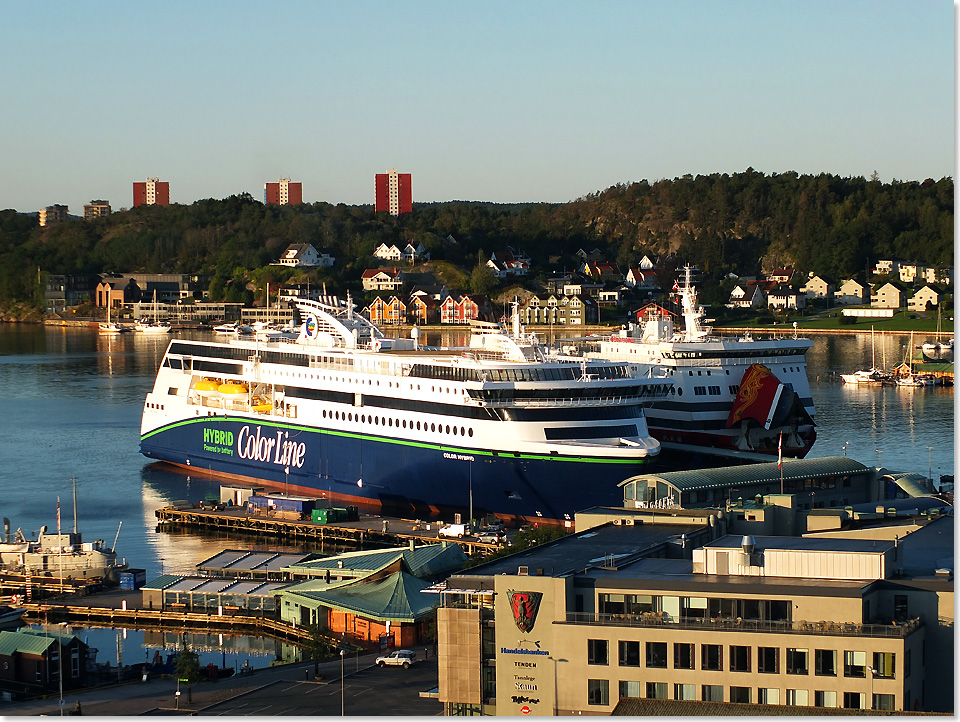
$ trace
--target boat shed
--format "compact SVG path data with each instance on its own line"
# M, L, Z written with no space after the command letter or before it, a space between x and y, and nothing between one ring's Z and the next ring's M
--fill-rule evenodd
M628 508L698 508L723 506L732 501L780 493L799 497L797 508L820 508L839 507L879 500L877 470L846 456L814 459L798 459L784 460L782 466L776 462L637 475L619 483L623 488L624 506Z
M287 580L286 567L317 558L319 554L309 553L264 552L243 550L225 550L197 564L200 575L225 576L240 578L280 581Z
M142 586L143 604L149 608L193 612L209 612L222 610L226 613L252 613L273 612L277 607L277 594L290 584L252 579L198 577L171 575L163 575Z

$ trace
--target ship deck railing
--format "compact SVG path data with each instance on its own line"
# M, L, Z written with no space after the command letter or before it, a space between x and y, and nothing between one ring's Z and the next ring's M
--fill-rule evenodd
M801 620L794 621L755 620L736 618L699 617L674 618L653 612L634 614L623 614L567 612L565 623L590 625L640 627L660 627L672 629L776 633L830 635L865 637L889 637L902 638L907 637L923 625L919 617L901 623L893 622L887 624Z
M528 399L480 400L471 398L466 400L465 404L470 406L498 408L507 407L519 408L538 407L589 407L632 404L653 400L653 397L647 397L618 395L591 399L574 399L558 398Z

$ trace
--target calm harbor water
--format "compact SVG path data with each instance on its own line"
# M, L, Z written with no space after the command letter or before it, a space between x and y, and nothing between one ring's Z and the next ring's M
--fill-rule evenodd
M261 548L256 541L158 532L154 511L178 498L193 501L219 494L219 482L153 465L138 453L140 411L169 338L130 333L110 338L85 329L3 324L0 333L0 515L29 536L45 524L54 530L59 496L63 530L74 529L73 477L77 487L76 523L86 542L100 538L113 545L132 567L146 569L148 580L161 573L191 573L197 563L225 548ZM866 464L926 474L930 470L935 481L954 472L954 388L859 388L840 385L838 374L869 367L875 354L878 363L893 367L904 358L909 335L861 335L813 336L814 348L808 353L808 372L817 410L818 438L810 457L847 455ZM212 338L209 332L183 332L183 337ZM124 662L142 661L142 648ZM112 656L101 640L101 661Z

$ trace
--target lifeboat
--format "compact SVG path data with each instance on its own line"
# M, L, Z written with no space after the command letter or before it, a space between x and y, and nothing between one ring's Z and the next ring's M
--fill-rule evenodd
M221 395L228 396L237 396L241 394L248 394L248 389L247 385L239 382L229 381L219 385L218 390Z
M217 379L204 378L197 382L194 387L195 390L204 395L211 394L217 392L221 384Z

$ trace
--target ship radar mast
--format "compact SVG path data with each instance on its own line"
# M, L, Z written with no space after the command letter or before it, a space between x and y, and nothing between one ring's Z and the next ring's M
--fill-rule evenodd
M704 309L697 305L697 295L692 281L693 269L690 265L685 265L683 279L677 291L680 298L684 323L684 331L679 336L679 340L690 342L703 340L710 334L710 329L701 327L700 320L704 315Z

